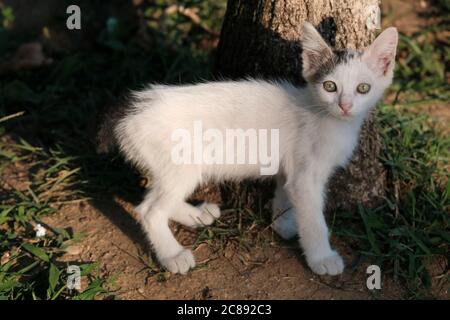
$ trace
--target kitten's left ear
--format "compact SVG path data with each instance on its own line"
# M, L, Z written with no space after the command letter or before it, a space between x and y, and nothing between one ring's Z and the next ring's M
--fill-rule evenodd
M310 22L305 22L303 26L301 41L302 43L302 50L303 72L303 77L307 80L322 67L323 63L328 60L332 60L333 53L331 49L324 40L320 34Z
M398 33L396 27L390 27L383 31L375 40L365 51L362 58L374 72L381 76L393 75L392 74L395 64L395 60L396 52L398 41Z

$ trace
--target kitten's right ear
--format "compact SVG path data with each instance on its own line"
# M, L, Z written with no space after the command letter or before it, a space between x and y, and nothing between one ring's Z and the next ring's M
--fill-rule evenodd
M388 76L392 78L393 74L393 70L395 65L395 61L396 51L398 43L398 33L396 28L390 27L383 31L365 51L362 58L374 72L381 76Z
M303 30L301 38L302 46L303 75L306 80L316 73L322 65L324 61L329 58L332 58L333 54L332 50L327 44L318 31L315 29L313 25L306 21L303 26Z

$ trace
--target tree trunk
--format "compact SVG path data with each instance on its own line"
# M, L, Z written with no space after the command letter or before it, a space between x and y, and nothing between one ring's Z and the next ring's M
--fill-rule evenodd
M301 75L301 47L300 38L303 22L308 21L318 28L322 35L330 44L339 48L363 48L374 40L377 17L378 0L251 0L229 0L221 34L216 63L216 73L222 77L235 79L247 76L289 79L300 85L305 82ZM385 177L383 168L378 159L380 143L372 115L363 126L360 145L347 169L339 172L331 179L328 205L330 209L341 209L352 210L358 202L373 207L384 193Z

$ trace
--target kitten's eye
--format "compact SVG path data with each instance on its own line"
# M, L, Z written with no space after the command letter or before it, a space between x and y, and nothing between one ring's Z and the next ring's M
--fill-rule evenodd
M369 84L365 83L362 83L357 86L357 91L362 94L365 94L369 92L371 87Z
M323 87L326 91L330 92L334 92L337 91L337 87L335 83L332 81L326 81L323 83Z

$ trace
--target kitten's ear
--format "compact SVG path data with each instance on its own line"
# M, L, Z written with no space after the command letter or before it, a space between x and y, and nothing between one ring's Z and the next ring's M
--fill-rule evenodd
M308 22L304 22L301 39L302 45L303 76L306 80L311 76L318 71L318 69L322 66L324 61L328 58L332 58L333 53L331 49L324 40L318 31L314 27L313 25Z
M390 27L381 33L375 40L365 51L362 58L367 64L377 75L384 76L390 75L391 77L395 64L395 60L396 52L398 41L398 33L396 27Z

